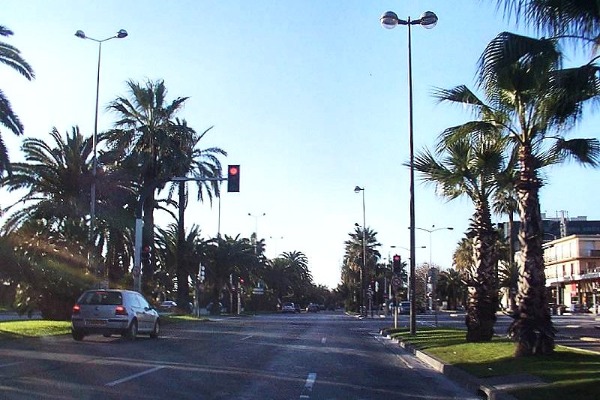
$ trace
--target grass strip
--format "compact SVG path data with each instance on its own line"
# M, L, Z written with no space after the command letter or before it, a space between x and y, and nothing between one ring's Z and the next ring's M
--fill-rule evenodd
M535 376L547 383L543 386L514 390L510 392L514 397L524 400L562 400L569 398L581 400L586 399L600 399L600 354L591 353L561 346L557 346L554 353L548 356L514 357L515 343L507 338L495 337L491 342L479 343L466 343L464 330L447 328L420 328L413 337L407 328L400 329L386 329L387 334L435 357L447 364L451 364L479 378L488 378L524 374Z

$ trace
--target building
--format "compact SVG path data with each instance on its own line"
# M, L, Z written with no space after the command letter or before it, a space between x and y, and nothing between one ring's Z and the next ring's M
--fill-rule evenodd
M549 302L566 306L571 311L578 311L586 306L592 308L596 304L600 305L600 294L595 298L596 292L600 287L600 221L589 221L586 216L570 217L566 211L556 212L556 217L550 217L542 213L546 285L549 291ZM518 237L520 221L514 221L512 231L512 239L515 255L514 260L518 263L520 249ZM508 222L498 224L498 228L505 237L509 237ZM508 306L508 294L504 293L503 305Z
M552 303L566 306L568 310L576 312L594 308L600 301L600 297L597 293L600 288L600 234L587 235L583 234L575 234L555 239L544 243L544 252L546 283Z

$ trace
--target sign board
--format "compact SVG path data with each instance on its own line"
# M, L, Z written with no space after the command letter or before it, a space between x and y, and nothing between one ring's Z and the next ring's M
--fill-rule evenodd
M257 288L253 288L253 294L258 295L263 295L264 293L264 288L260 287L255 287Z

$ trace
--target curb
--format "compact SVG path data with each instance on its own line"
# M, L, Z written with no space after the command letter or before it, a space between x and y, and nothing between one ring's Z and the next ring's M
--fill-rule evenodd
M477 395L483 395L489 400L518 400L502 389L495 388L495 386L483 383L481 379L476 377L453 365L447 364L440 360L401 341L393 339L387 334L386 338L396 343L401 347L413 355L418 359L431 367L438 372L449 378ZM383 330L379 333L383 336Z

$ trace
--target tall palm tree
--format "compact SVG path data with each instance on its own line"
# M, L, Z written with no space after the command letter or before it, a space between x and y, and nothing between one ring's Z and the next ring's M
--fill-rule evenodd
M190 311L184 306L190 303L189 281L195 282L199 271L200 260L202 259L202 255L199 250L202 248L204 242L201 237L199 227L195 225L192 227L184 238L183 246L179 241L179 224L171 224L165 229L159 228L157 231L157 270L155 274L156 286L160 288L158 291L165 295L164 298L172 298L176 287L178 296L180 292L179 287L184 286L188 292L181 299L177 296L177 303L183 311Z
M472 127L459 126L446 129L442 134L438 145L437 156L426 150L416 155L414 165L425 182L436 184L439 193L451 200L465 195L474 203L474 212L467 235L472 243L474 267L476 271L472 284L474 288L470 294L466 317L467 331L466 340L475 342L488 341L493 338L498 298L496 289L495 274L498 260L496 248L496 231L492 225L490 207L490 199L497 187L497 176L504 168L504 160L505 141L499 136L478 134L476 129L470 137L463 133ZM437 95L442 102L459 94L456 90L438 90ZM458 133L463 134L461 139L454 138Z
M382 245L376 240L377 232L367 227L363 233L363 228L359 226L355 226L355 230L349 234L350 238L345 241L345 251L344 262L346 274L344 275L351 280L348 283L352 285L354 290L349 293L353 293L358 290L358 300L364 300L366 293L366 284L374 274L377 263L381 256L380 252L376 249Z
M8 232L16 229L29 220L48 220L49 224L59 227L69 224L72 232L77 226L81 233L82 237L86 237L85 217L88 211L89 197L87 188L90 181L89 165L85 162L91 150L91 143L82 136L78 127L73 127L71 133L67 133L65 140L55 127L50 134L54 141L53 145L43 140L36 138L26 138L21 146L26 161L12 164L13 174L2 179L2 183L9 191L26 190L25 194L14 204L8 207L5 212L16 206L21 206L6 220L5 228Z
M54 143L35 138L27 138L23 141L22 148L26 162L12 164L13 173L2 179L1 183L10 191L23 190L27 191L16 203L8 207L5 212L14 208L17 210L7 218L4 229L10 232L18 228L28 221L39 220L55 230L64 230L74 240L83 240L89 234L86 223L89 210L89 187L92 178L91 169L92 137L84 138L78 127L74 127L63 137L55 127L50 133ZM106 255L105 263L111 282L122 279L128 269L127 254L131 254L128 227L133 219L133 214L125 207L132 201L132 192L128 177L117 169L105 163L101 156L98 178L97 200L99 204L97 229L94 233L93 248L97 261Z
M35 77L34 72L31 66L26 62L17 48L0 40L0 62L12 68L30 81ZM10 102L0 88L0 124L6 127L16 135L20 135L24 132L24 127L16 114L13 110ZM0 175L6 171L10 173L11 169L7 148L0 133ZM0 36L7 37L13 35L12 31L4 26L0 26Z
M570 36L574 39L591 39L590 41L597 37L600 32L600 5L596 2L592 1L570 0L551 1L545 0L496 0L499 6L504 5L505 14L510 17L514 15L518 23L522 22L530 26L538 27L541 32L553 35L565 35Z
M197 148L200 142L212 127L199 134L189 127L185 121L176 120L172 130L176 133L173 138L174 143L166 157L164 162L173 172L173 176L189 178L195 180L198 190L198 200L202 201L206 195L211 203L214 196L220 196L220 185L218 179L222 177L222 167L217 155L228 155L224 150L214 147L203 149ZM189 289L186 278L187 273L184 267L185 221L185 211L188 201L188 194L186 181L172 182L169 186L169 200L176 188L178 192L178 257L174 260L177 269L178 285L177 304L185 304L189 303Z
M129 98L119 97L108 105L108 109L116 113L119 118L114 124L116 129L107 134L107 142L111 151L122 154L125 163L138 168L138 173L141 184L139 197L142 204L144 224L142 237L142 246L154 247L154 211L156 204L155 192L166 184L174 175L174 164L169 162L174 158L171 153L176 143L176 136L181 130L175 120L176 115L182 108L188 97L179 97L169 103L166 98L167 90L163 80L155 81L147 81L144 85L128 80ZM155 254L151 251L151 260L142 266L142 290L148 294L151 289L151 283L155 267Z
M455 95L447 98L448 101L471 107L476 113L478 120L465 123L464 127L477 127L477 133L499 132L516 146L518 157L518 180L516 185L520 216L521 275L517 300L518 305L510 331L517 343L515 356L542 354L553 352L555 331L547 307L542 243L543 229L539 201L539 190L543 183L538 173L542 167L573 159L585 165L597 166L600 153L600 145L597 139L566 139L565 134L582 115L582 107L588 101L596 98L600 90L596 65L588 64L574 68L562 68L562 54L558 51L556 41L552 39L539 39L503 32L489 43L479 61L478 85L484 91L487 102L482 101L464 86L454 89ZM473 128L456 132L456 137L472 134Z
M508 225L506 230L507 252L505 259L507 265L506 270L511 271L515 270L515 266L514 257L515 253L514 232L514 217L518 210L518 202L516 190L516 186L518 181L518 171L512 166L516 167L516 160L512 160L507 164L512 168L509 168L502 174L498 177L499 187L494 196L493 206L493 210L496 214L508 216ZM511 309L515 307L516 281L508 280L504 282L511 283L509 287L509 293ZM515 151L512 156L516 156Z

